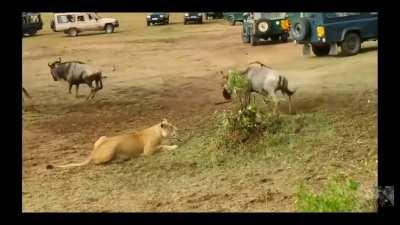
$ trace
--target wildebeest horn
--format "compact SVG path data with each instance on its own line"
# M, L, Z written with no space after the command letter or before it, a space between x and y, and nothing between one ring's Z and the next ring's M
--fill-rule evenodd
M48 64L49 67L51 67L50 61Z
M61 62L61 57L59 57L58 60L58 62L62 63Z

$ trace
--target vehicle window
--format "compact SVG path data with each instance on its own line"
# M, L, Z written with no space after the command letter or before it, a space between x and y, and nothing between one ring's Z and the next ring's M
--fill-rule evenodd
M33 23L39 23L39 17L36 15L31 17Z
M78 16L77 17L77 21L85 21L84 18L84 16L82 15Z
M57 23L61 24L64 23L68 23L69 21L68 17L66 16L68 15L61 15L57 16Z
M370 12L370 15L378 15L378 12Z
M286 13L282 12L275 12L271 13L261 13L262 18L273 19L281 19L286 17Z
M336 12L334 13L325 13L327 18L342 17L353 16L362 14L359 12Z
M67 15L67 18L69 22L75 22L75 16L71 15Z

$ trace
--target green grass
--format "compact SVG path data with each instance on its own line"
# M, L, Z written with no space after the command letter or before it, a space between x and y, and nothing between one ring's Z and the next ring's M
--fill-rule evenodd
M298 191L296 195L296 206L298 211L303 212L355 212L360 211L362 207L361 200L357 194L359 183L355 181L351 180L347 180L346 182L342 182L340 178L336 177L328 181L319 193L317 193L307 188L303 185L300 185Z
M266 123L270 125L265 132L256 137L242 144L236 144L232 142L225 145L220 144L223 136L220 118L214 118L215 121L207 132L197 134L191 138L175 152L169 155L171 161L189 163L196 163L197 167L202 169L219 168L237 168L251 163L258 164L263 164L276 163L277 159L298 163L298 157L306 154L314 146L318 146L329 140L334 142L335 130L331 127L331 122L325 114L319 112L313 113L293 115L282 115L277 119L272 119ZM229 142L229 140L224 141Z

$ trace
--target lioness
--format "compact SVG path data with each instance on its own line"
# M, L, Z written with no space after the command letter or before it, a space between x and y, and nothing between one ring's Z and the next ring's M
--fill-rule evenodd
M96 141L92 152L88 159L81 163L75 163L64 165L54 166L61 168L80 166L86 165L92 161L96 164L100 164L108 162L116 158L127 159L131 157L142 155L149 156L161 150L173 150L177 148L177 145L168 146L160 144L163 139L176 134L177 128L165 119L163 119L162 122L138 132L110 137L102 136Z

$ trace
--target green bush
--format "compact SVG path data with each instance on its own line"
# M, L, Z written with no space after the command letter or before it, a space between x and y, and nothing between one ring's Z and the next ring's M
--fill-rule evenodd
M352 180L347 180L345 183L338 178L334 178L329 180L325 186L321 189L320 193L316 193L312 191L307 188L302 184L299 188L296 194L296 206L298 211L305 212L350 212L359 211L361 207L360 199L357 194L359 183Z

